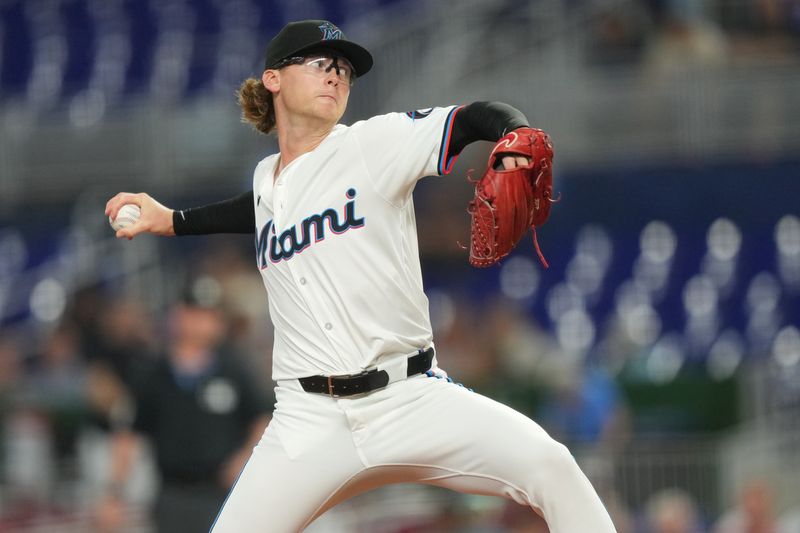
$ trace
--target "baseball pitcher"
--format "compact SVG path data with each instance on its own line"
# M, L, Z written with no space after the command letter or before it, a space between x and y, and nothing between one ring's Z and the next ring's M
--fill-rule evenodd
M354 83L372 68L372 56L328 21L307 20L288 24L268 43L262 78L245 80L239 92L243 115L260 133L276 133L280 152L263 159L254 170L252 191L223 202L185 210L170 210L146 194L119 193L107 203L106 214L113 218L125 203L141 207L140 220L116 234L129 239L143 232L161 235L255 232L255 260L267 290L275 334L273 375L277 400L273 419L235 483L212 528L213 533L298 532L334 505L365 491L388 483L409 482L431 484L463 492L507 497L540 513L554 533L613 532L613 525L601 501L567 449L526 416L451 381L437 363L428 308L421 277L412 191L423 176L448 174L461 150L472 141L485 140L496 143L469 208L472 217L471 264L487 267L505 256L526 232L546 221L552 199L552 146L545 132L531 128L524 115L507 104L483 102L378 116L347 126L340 124Z

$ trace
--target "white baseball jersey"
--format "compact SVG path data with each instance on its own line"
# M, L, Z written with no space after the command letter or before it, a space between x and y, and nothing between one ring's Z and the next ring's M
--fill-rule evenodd
M510 408L452 382L435 363L428 372L397 380L368 394L339 397L305 392L296 378L319 374L349 374L380 363L389 366L432 343L427 299L423 292L412 198L413 187L421 176L448 173L454 158L446 153L456 107L406 114L390 114L334 129L316 149L297 158L275 178L278 154L259 163L254 178L257 230L257 259L269 296L270 309L276 332L273 365L277 402L273 418L237 480L211 529L215 533L298 532L333 506L364 491L389 483L410 482L430 484L468 493L503 496L543 513L552 533L614 532L614 527L601 501L567 449L548 436L536 423Z
M407 113L393 113L358 122L351 126L337 125L318 147L294 160L276 177L280 154L271 155L260 162L254 171L257 261L268 293L270 314L274 325L273 379L280 380L321 374L330 375L355 373L400 354L411 354L433 343L427 300L422 285L412 193L417 180L426 175L447 174L455 158L447 153L453 119L459 108L454 106Z

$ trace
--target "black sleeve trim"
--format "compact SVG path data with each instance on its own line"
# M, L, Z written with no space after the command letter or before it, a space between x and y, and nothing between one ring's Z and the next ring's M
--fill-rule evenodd
M509 132L522 127L529 127L529 122L523 113L512 106L501 102L475 102L460 109L458 113L453 117L452 133L449 137L447 152L450 157L457 156L468 144L480 140L495 142L504 136Z
M252 190L230 199L208 205L180 210L174 210L173 215L173 227L176 235L203 235L221 233L242 233L246 234L255 233L255 221L254 198Z

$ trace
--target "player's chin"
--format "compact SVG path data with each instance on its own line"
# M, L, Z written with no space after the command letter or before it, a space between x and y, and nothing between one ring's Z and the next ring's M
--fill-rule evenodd
M316 103L319 108L324 109L329 109L338 110L344 107L340 102L340 100L332 96L326 96L318 96L316 99Z
M334 99L326 97L321 97L317 99L315 107L316 114L322 118L335 122L338 122L344 113L344 106Z

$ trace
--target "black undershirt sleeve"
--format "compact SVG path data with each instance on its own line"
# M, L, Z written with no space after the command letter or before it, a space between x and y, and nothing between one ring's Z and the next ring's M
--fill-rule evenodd
M202 235L220 233L255 233L255 214L252 190L230 199L208 205L181 210L174 210L173 215L173 227L176 235Z
M501 102L475 102L464 107L457 112L454 118L453 127L447 153L451 156L458 155L468 144L480 140L494 142L505 136L509 132L522 127L529 127L529 122L523 113L512 106Z

